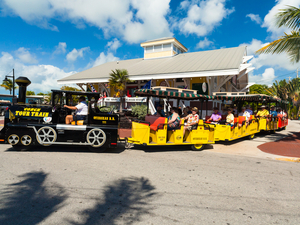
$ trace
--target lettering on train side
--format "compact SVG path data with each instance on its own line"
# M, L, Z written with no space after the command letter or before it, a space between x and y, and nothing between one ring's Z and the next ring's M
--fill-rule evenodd
M34 117L47 117L49 116L49 112L45 112L33 111L15 111L15 115L18 116Z
M115 121L115 117L108 117L98 116L94 116L93 119L96 120L102 120Z

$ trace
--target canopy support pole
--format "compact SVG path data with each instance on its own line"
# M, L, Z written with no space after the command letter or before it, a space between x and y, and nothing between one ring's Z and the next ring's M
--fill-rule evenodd
M208 114L208 98L206 101L206 117Z
M146 115L148 115L149 111L149 96L147 96L146 105L147 103L147 108Z
M202 114L203 110L203 99L201 99L201 110L200 117L202 120L203 116L203 112Z

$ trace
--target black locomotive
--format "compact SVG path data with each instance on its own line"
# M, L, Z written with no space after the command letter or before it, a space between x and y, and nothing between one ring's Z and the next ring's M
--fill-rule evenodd
M19 85L19 92L18 103L11 106L6 110L5 117L0 118L1 127L0 136L0 143L9 143L16 149L21 150L25 150L35 145L47 146L54 145L79 145L89 147L92 151L101 152L108 148L112 148L117 147L119 118L114 112L104 113L100 111L96 104L99 97L99 93L87 92L79 92L59 90L52 90L51 105L25 104L26 96L26 88L31 82L25 77L18 77L15 82ZM77 105L76 99L80 96L85 96L88 101L88 115L86 120L73 121L70 125L65 125L65 117L71 114L72 110L62 107L65 105Z

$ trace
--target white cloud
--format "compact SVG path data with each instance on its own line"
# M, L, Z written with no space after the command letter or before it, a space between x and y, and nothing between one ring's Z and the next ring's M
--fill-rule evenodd
M264 66L269 67L273 67L276 69L280 69L280 68L288 70L296 70L300 65L300 63L298 63L292 64L289 59L287 55L284 53L280 53L282 54L265 54L255 55L254 59L251 60L251 62L256 69L258 69ZM247 46L247 55L254 55L257 50L269 43L264 43L259 40L253 39L250 43L246 44L246 43L239 45L242 46Z
M66 53L66 49L67 45L66 42L59 42L58 46L55 47L55 50L53 54L65 54Z
M275 23L275 15L280 11L278 10L283 9L287 7L288 6L292 6L299 7L300 5L300 0L276 0L276 4L275 5L268 13L264 18L264 23L263 21L262 27L268 28L267 29L267 31L271 33L271 39L276 39L284 34L284 32L289 32L289 29L284 27L278 28Z
M252 20L251 21L258 23L256 24L261 24L262 21L259 15L257 14L247 14L246 17L248 17Z
M19 48L16 52L15 50L16 57L17 56L21 62L29 64L34 64L38 62L39 61L35 58L36 57L29 52L29 51L30 50L23 47Z
M72 62L76 61L78 57L83 58L83 55L85 51L89 51L90 49L89 47L85 47L83 48L82 48L78 50L74 48L72 51L67 54L66 58L68 62Z
M3 0L3 9L7 14L11 14L19 16L28 23L37 25L48 29L57 30L59 29L48 21L55 19L66 21L70 21L78 27L82 28L86 25L91 25L102 29L106 37L118 35L130 43L137 43L143 40L173 35L169 28L168 22L166 18L170 10L170 0L110 0L109 3L105 0L63 0L65 1L57 0Z
M114 38L112 41L108 42L106 46L110 49L108 50L115 51L121 46L121 44L117 38Z
M202 49L209 46L213 44L213 42L209 40L205 37L204 40L199 41L199 42L196 46L196 48L198 48Z
M94 67L105 63L119 60L119 58L114 56L111 52L109 52L106 54L103 52L101 52L99 56L97 58L92 65L92 67Z
M5 74L13 68L15 69L15 74L16 78L20 76L25 76L29 78L32 82L28 89L37 92L35 93L42 92L47 92L53 89L59 89L61 85L57 85L57 80L70 75L74 74L76 72L66 72L59 68L52 65L26 65L19 60L13 57L14 56L7 52L2 52L0 56L0 75ZM8 93L3 89L1 87L0 91L3 93ZM5 79L2 76L0 79Z
M260 75L254 75L250 74L249 77L249 83L253 82L257 84L265 84L269 86L272 85L273 82L276 77L275 76L275 72L273 68L269 68L265 69L264 73Z
M186 0L180 4L180 8L188 8L187 17L182 19L175 25L182 33L187 34L195 34L198 36L205 36L221 23L221 21L234 11L234 9L227 9L225 6L225 0L206 0L208 1L200 0L192 0L190 3Z

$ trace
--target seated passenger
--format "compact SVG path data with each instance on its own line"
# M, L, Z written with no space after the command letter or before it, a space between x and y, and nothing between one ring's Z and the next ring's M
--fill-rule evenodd
M70 106L64 105L64 107L72 110L76 110L76 111L75 115L67 115L65 119L65 123L68 124L69 124L73 121L81 120L85 120L87 115L88 115L88 107L84 96L81 96L79 99L79 103L75 106Z
M234 115L232 114L232 110L233 109L229 108L227 110L226 125L234 126Z
M171 110L171 115L168 120L168 124L167 126L168 130L172 130L178 127L180 123L180 118L178 114L177 108L173 107Z
M269 111L264 108L266 108L263 104L260 109L258 111L256 115L258 117L260 117L267 118L269 114Z
M184 108L183 113L181 116L183 118L187 116L188 116L188 108Z
M213 121L210 123L214 124L218 124L219 122L222 118L222 116L217 107L214 107L213 110L213 112L211 116L207 121L208 122Z
M275 111L277 111L277 117L282 119L283 115L281 113L281 108L279 108Z
M274 116L272 117L277 117L277 113L274 106L271 106L270 110L269 114L270 112L270 115Z
M163 117L167 116L166 115L163 109L162 110L162 105L158 105L156 110L158 110L153 114L156 116Z
M253 113L252 109L250 105L247 105L246 107L246 111L251 115L253 115Z
M240 112L238 116L242 116L246 117L246 121L245 119L246 123L246 128L249 124L250 114L248 111L247 112L245 107L242 107L242 112ZM242 124L239 124L239 127L242 127Z
M197 107L193 107L192 109L192 113L185 117L184 116L184 120L187 120L187 122L185 126L184 125L183 136L184 136L186 130L189 130L190 131L197 128L197 125L199 121L199 115L196 113L198 113L198 109Z

